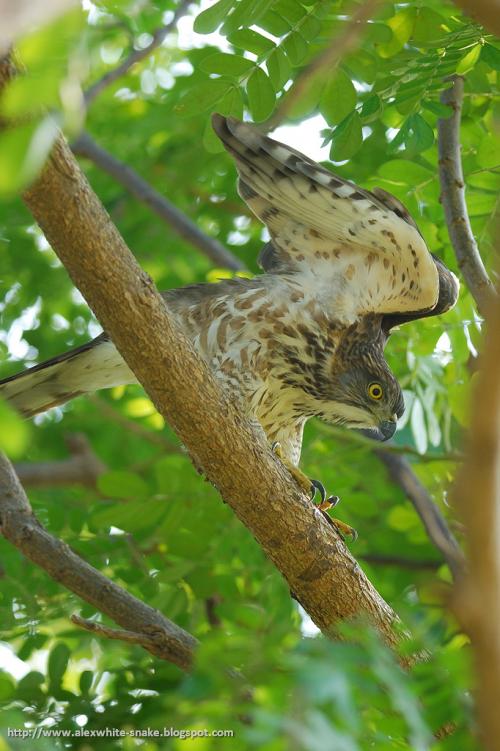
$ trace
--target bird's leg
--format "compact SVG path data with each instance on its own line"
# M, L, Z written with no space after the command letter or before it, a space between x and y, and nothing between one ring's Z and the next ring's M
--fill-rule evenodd
M347 537L351 537L354 542L357 538L357 533L355 529L338 519L330 516L326 512L338 504L340 500L339 496L332 495L327 498L326 490L320 481L309 478L301 469L294 465L284 456L279 442L272 443L272 450L278 457L305 493L313 500L317 490L321 500L317 507L323 514L325 518L339 533L343 538Z
M298 467L292 464L284 455L280 443L276 441L272 445L272 450L278 457L301 488L312 500L316 494L316 490L320 492L322 503L326 498L326 492L322 483L316 480L312 480Z

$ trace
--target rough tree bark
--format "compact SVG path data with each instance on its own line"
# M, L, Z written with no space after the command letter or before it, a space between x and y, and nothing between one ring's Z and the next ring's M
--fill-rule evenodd
M500 694L500 437L500 298L496 298L487 311L487 332L482 357L482 366L471 402L474 406L468 436L467 458L457 478L452 498L463 521L467 545L468 571L455 587L455 608L465 630L471 636L478 679L478 710L483 740L487 751L498 751L500 735L500 714L498 710L498 701Z
M222 496L252 533L287 581L291 589L314 621L325 632L330 632L340 619L364 616L370 619L388 642L394 644L397 638L392 628L396 617L368 580L337 534L311 502L299 490L284 467L272 453L262 433L246 420L233 402L220 390L213 376L176 324L150 279L140 268L80 170L65 140L59 138L42 173L25 194L25 201L75 283L162 415L166 418L187 448L194 463L219 490Z

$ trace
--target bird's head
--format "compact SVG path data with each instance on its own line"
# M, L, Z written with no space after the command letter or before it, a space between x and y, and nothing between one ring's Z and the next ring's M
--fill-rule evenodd
M383 354L384 337L380 336L371 337L366 329L361 330L357 327L346 334L335 355L335 365L331 374L329 393L330 407L324 414L325 419L351 428L370 429L373 437L382 440L387 440L393 436L396 430L397 421L404 413L404 401L400 385L388 366Z
M334 421L351 428L370 429L374 438L381 440L387 440L393 436L396 430L397 421L404 411L404 402L400 386L388 367L372 362L371 357L369 362L359 362L334 376L334 389L336 393L332 405L333 411L332 416Z

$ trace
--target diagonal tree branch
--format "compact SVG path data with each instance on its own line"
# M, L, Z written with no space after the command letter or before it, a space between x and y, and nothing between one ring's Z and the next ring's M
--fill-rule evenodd
M451 117L438 120L438 138L439 172L441 187L441 198L450 238L458 263L468 287L480 311L484 311L495 295L495 290L485 268L471 228L465 197L465 186L461 160L460 127L464 85L464 79L460 76L453 76L451 87L445 90L441 96L442 103L450 106L452 110Z
M142 49L135 50L115 68L105 74L85 92L85 101L87 106L106 88L128 72L132 66L149 56L157 47L159 47L169 33L175 28L180 17L184 15L188 9L190 0L181 0L178 5L170 22L156 30L153 34L151 43Z
M140 201L148 206L181 237L189 242L212 260L216 264L234 270L240 270L244 268L244 264L215 239L210 237L200 230L195 223L191 220L173 204L155 190L152 186L130 167L117 159L111 154L100 146L86 133L82 133L72 145L72 149L75 154L87 157L98 166L113 177Z
M460 547L441 512L415 474L407 460L402 456L380 449L376 449L375 454L386 467L393 482L401 488L416 510L432 543L442 555L449 567L455 580L463 574L465 561Z
M40 176L24 194L24 200L72 278L159 411L174 429L186 447L196 467L201 468L256 539L287 581L291 589L316 624L326 633L331 633L339 619L366 616L390 644L398 642L393 627L397 617L366 577L334 529L295 484L283 465L270 450L262 430L244 416L238 405L223 392L205 363L195 352L148 276L140 268L80 170L65 140L60 136ZM13 71L4 63L0 68L0 84L8 80Z
M190 670L198 642L195 638L157 611L131 595L91 566L70 549L68 545L49 534L34 515L25 493L10 463L4 455L0 453L0 532L28 558L46 571L52 578L111 618L129 633L125 640L131 641L130 632L135 636L134 641L159 658L172 662L184 670ZM105 633L107 627L101 627L100 632Z

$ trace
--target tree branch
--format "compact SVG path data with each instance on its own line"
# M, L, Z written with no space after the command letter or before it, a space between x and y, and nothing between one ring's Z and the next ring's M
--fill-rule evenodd
M363 4L356 8L342 34L334 38L327 47L314 58L301 72L291 87L283 96L273 114L261 127L266 131L272 131L283 122L293 107L307 91L317 78L334 69L342 58L354 49L366 23L373 15L381 0L366 0Z
M478 709L483 742L487 751L497 751L500 734L500 714L498 710L498 698L500 694L500 531L499 523L500 503L500 310L500 298L497 297L486 312L487 329L483 352L481 356L482 365L472 398L471 425L468 434L467 458L455 484L452 498L463 522L467 545L468 571L455 586L455 609L472 642L478 679Z
M456 580L464 571L464 558L461 550L443 515L413 471L410 465L404 457L376 448L375 453L386 467L393 482L401 488L413 505L419 516L430 540L443 556Z
M190 669L198 642L195 638L157 611L131 595L97 571L70 549L68 545L49 534L34 515L25 493L9 461L0 452L0 521L2 534L28 558L43 569L54 579L105 614L129 632L137 635L137 642L153 655L173 663L184 670Z
M367 553L360 556L362 560L373 565L393 567L416 571L425 570L435 571L442 565L442 561L431 559L413 559L402 556L373 553Z
M323 631L330 633L338 620L363 615L369 618L389 643L395 644L397 637L391 628L397 617L372 586L335 531L314 506L299 490L282 464L269 449L262 431L248 421L233 399L222 393L213 375L182 332L149 278L140 268L81 172L66 142L59 138L40 176L23 197L51 245L159 411L168 421L187 448L195 465L201 469L251 532L286 579L291 589L314 621Z
M142 49L135 50L121 63L117 67L103 75L102 78L89 87L85 93L85 101L87 106L107 87L113 83L122 76L126 74L132 66L149 56L157 47L159 47L166 37L176 26L179 19L186 13L190 0L181 0L170 22L154 31L151 43Z
M86 437L82 434L77 434L66 437L66 442L71 454L71 458L59 461L28 463L18 463L14 466L19 479L24 486L51 487L76 483L90 487L95 487L97 479L106 469L105 465L100 461L93 451Z
M468 287L480 311L484 311L495 295L495 290L482 261L471 227L465 199L465 187L461 159L460 132L461 111L463 98L464 80L461 76L453 76L451 87L441 94L441 102L451 107L452 115L448 118L438 120L438 138L439 172L441 187L441 198L450 238L458 263Z
M317 426L321 432L328 434L343 441L347 441L358 445L374 452L380 444L369 436L369 431L365 434L361 431L357 432L341 427L324 423L318 422ZM428 463L436 461L459 462L463 460L463 455L459 452L434 453L430 454L422 454L416 449L410 445L386 444L383 451L390 454L409 455L414 456L419 462Z
M244 268L244 264L215 239L210 237L200 230L195 223L191 220L173 204L159 193L133 169L117 159L111 154L100 146L86 133L82 133L72 145L72 149L75 154L86 157L116 180L141 202L148 206L181 237L186 240L208 257L216 264L234 270L240 270Z

